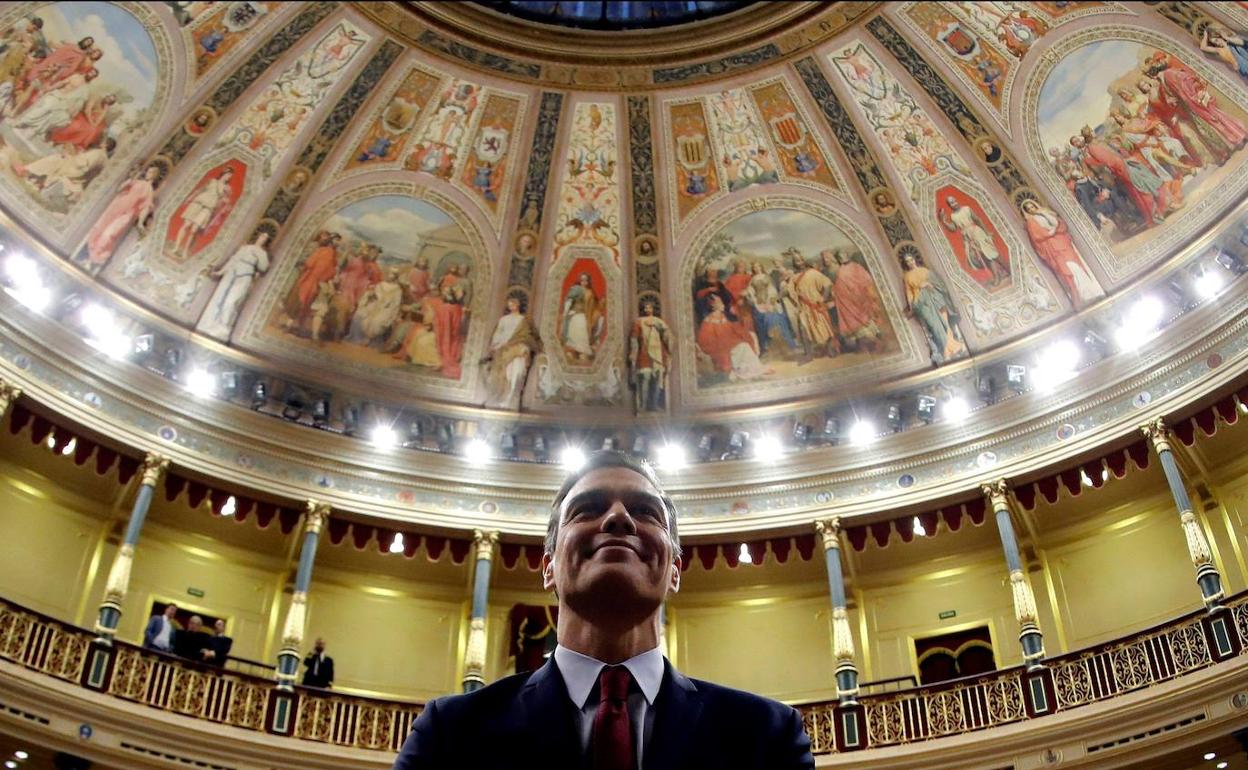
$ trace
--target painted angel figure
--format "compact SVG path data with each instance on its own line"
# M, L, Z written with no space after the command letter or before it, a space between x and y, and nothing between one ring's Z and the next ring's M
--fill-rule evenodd
M220 340L228 340L232 327L256 277L269 269L269 256L266 249L270 236L269 232L263 230L258 233L250 244L244 244L222 264L209 270L210 275L221 279L213 293L202 317L196 327L198 331Z

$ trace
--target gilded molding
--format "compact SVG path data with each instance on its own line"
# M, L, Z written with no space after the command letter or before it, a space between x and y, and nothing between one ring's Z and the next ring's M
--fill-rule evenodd
M141 485L153 487L159 482L161 477L167 469L170 461L168 457L154 452L150 452L145 456L142 467L141 476Z
M119 548L111 566L104 592L102 606L115 608L119 610L127 594L131 573L135 548L133 544L123 543Z
M303 642L306 620L306 612L307 594L303 591L294 591L292 596L283 630L281 641L282 652L288 654L297 654Z
M330 504L313 499L308 499L305 504L305 523L304 530L305 534L319 535L331 514L332 509Z
M1162 417L1158 417L1150 422L1140 426L1140 430L1146 438L1150 440L1156 451L1159 455L1164 452L1171 452L1171 447L1169 442L1170 432Z
M981 485L981 492L989 503L994 513L1004 510L1009 511L1008 493L1009 489L1006 479L1002 478L989 483Z
M2 418L7 414L10 407L15 402L22 392L21 388L0 378L0 418Z
M838 664L838 668L846 664L854 665L855 648L846 608L842 607L834 607L832 612L834 656Z
M469 634L465 656L465 680L483 681L487 645L486 626L486 618L471 618Z
M841 530L840 517L835 516L824 519L819 519L814 522L814 526L816 531L822 538L823 545L825 550L840 549L840 542L839 538Z
M1193 511L1187 510L1181 512L1181 521L1191 562L1199 570L1210 568L1214 565L1213 556L1208 542L1201 528Z
M487 531L478 529L474 531L474 540L476 559L478 561L491 561L494 549L498 542L499 538L499 532L495 530Z
M1015 612L1015 617L1020 626L1025 629L1032 627L1038 628L1038 613L1033 592L1031 586L1022 570L1012 570L1009 577Z

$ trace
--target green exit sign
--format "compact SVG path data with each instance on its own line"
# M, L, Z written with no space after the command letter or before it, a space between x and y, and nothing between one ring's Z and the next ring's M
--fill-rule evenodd
M204 597L205 593L203 589L196 588L192 587L188 587L187 592L189 596L200 598Z
M956 617L956 610L947 610L939 613L939 619L942 620L950 619Z

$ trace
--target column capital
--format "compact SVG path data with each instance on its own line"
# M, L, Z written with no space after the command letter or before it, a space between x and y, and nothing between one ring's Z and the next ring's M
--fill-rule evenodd
M840 519L839 515L824 519L819 519L814 522L814 526L817 533L821 535L825 550L840 549L840 542L839 537L841 530Z
M4 416L12 404L20 396L22 392L21 388L7 381L0 379L0 417Z
M499 540L499 532L495 530L474 530L474 540L476 560L479 561L483 560L488 561L492 559L493 551Z
M158 453L150 452L144 458L141 470L141 485L154 487L167 469L170 462L169 458Z
M1171 431L1160 416L1154 420L1141 426L1140 429L1144 436L1149 439L1158 453L1169 451L1171 449L1169 441Z
M1008 496L1009 486L1005 478L1001 478L994 481L987 483L981 485L981 492L990 504L994 511L1003 508L1008 508Z
M305 503L305 521L304 532L319 535L331 513L331 508L330 504L320 501L312 499L308 499Z

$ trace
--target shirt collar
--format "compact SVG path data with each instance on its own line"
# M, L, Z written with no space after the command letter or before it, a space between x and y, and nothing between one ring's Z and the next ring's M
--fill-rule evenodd
M609 664L561 646L556 647L553 655L558 669L563 678L570 697L578 709L584 707L602 669ZM661 650L657 647L626 660L621 664L629 670L649 705L653 705L661 685L664 672L664 660Z

